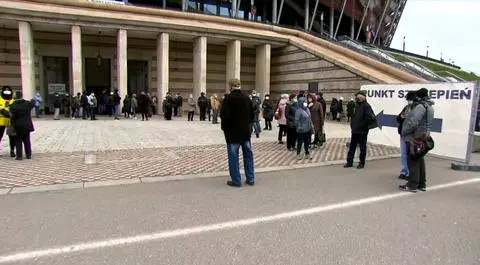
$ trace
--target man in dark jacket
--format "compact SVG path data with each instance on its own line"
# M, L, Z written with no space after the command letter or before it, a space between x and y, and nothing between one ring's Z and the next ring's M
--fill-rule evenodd
M343 166L346 168L353 167L353 162L355 153L358 145L360 146L360 161L357 167L358 169L362 169L365 165L366 153L366 147L368 134L369 130L376 127L376 118L374 113L370 105L366 101L366 95L365 91L360 91L355 94L357 102L355 109L354 114L351 120L351 140L347 157L347 163Z
M115 120L119 120L120 114L121 108L120 110L121 97L118 89L115 89L113 96L113 101L115 113L114 114L114 118Z
M296 150L295 149L297 139L297 135L295 121L295 114L298 107L297 98L296 94L291 94L289 97L289 101L286 107L286 116L288 129L287 130L287 149L290 151Z
M324 98L323 99L323 94L322 92L318 92L317 99L317 101L321 104L324 116L325 114L326 116L326 102Z
M434 116L433 102L428 96L428 91L425 87L416 92L416 99L419 103L414 103L415 105L405 118L402 127L401 136L410 143L414 140L421 140L429 138L432 127ZM408 161L409 173L410 175L407 184L398 187L402 190L412 192L417 192L417 190L426 191L426 170L424 157L416 158L409 156Z
M206 111L208 107L208 100L206 97L204 92L201 92L201 96L198 99L197 103L199 107L200 111L200 121L205 121L206 119Z
M239 169L239 148L242 147L245 175L246 173L246 185L254 185L254 180L255 176L254 169L254 162L251 141L251 132L254 115L253 110L253 104L249 97L242 94L240 88L241 84L239 79L233 79L229 82L231 93L224 100L222 106L220 115L221 117L221 128L224 133L227 145L228 153L228 160L230 176L232 180L227 182L227 185L234 187L241 187L242 185L241 177Z
M22 150L23 152L23 144L25 148L26 158L31 159L32 152L31 150L30 133L34 131L34 128L31 116L31 112L35 105L35 101L32 99L31 101L27 101L23 99L23 95L21 91L16 91L15 96L16 98L14 103L10 107L11 116L11 121L13 125L16 135L16 160L23 160Z

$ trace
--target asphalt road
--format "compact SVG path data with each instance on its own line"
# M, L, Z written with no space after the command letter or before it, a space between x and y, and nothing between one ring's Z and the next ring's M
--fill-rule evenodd
M405 194L397 190L398 185L404 183L396 179L399 165L398 160L385 160L370 162L364 170L346 169L336 166L259 174L255 187L231 188L225 185L226 177L108 187L8 195L0 196L0 264L73 264L77 265L116 264L202 264L217 265L240 264L251 265L310 264L387 264L424 265L435 264L480 265L480 177L478 173L459 172L448 170L449 162L430 158L427 165L429 186L436 189L417 194ZM473 179L471 184L444 186L437 185Z

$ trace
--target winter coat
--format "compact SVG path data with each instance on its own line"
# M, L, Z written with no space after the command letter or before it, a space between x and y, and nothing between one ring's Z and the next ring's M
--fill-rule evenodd
M322 109L325 116L326 114L326 104L327 106L326 102L323 97L320 97L317 101L319 102L322 107Z
M16 100L12 99L5 99L2 97L0 97L0 110L10 111L10 107L14 102ZM0 126L5 127L3 126L8 126L10 123L10 119L11 118L7 117L1 113L0 114Z
M23 99L19 99L14 102L10 105L11 121L17 135L21 134L25 134L34 131L34 127L31 116L31 111L34 107L35 103L35 100L27 101Z
M143 94L139 96L138 104L139 106L139 111L142 112L147 112L148 110L149 104L150 98L149 100L148 96Z
M42 97L38 95L37 94L34 98L35 102L35 107L40 107L42 102L43 102Z
M286 107L286 116L287 124L289 128L295 128L295 114L298 107L298 103L296 102L290 102Z
M309 108L311 114L311 118L314 128L315 132L322 132L323 130L325 116L323 112L322 106L317 102L315 101Z
M59 95L56 95L53 103L53 107L56 108L61 108L61 99Z
M207 108L208 106L208 99L204 96L200 96L198 99L198 104L199 108Z
M409 113L415 105L411 104L409 104L403 108L401 112L397 115L396 119L398 124L398 134L402 135L401 134L403 126L403 122L405 121L405 117L407 117ZM403 119L402 117L403 115Z
M423 138L427 132L431 132L434 116L434 110L433 108L434 102L427 98L422 100L417 104L413 108L408 114L403 123L402 131L401 135L408 140L412 140L418 138Z
M347 105L347 117L352 117L354 112L355 106L355 102L353 101L349 101L349 103Z
M279 125L287 125L287 121L286 110L288 100L286 99L281 99L276 110L276 114L275 115L279 116L278 120L277 121Z
M295 122L296 132L299 133L306 133L311 132L313 128L312 129L311 115L309 109L302 104L305 103L305 98L300 98L298 102L299 105L295 113Z
M220 107L221 103L220 103L219 99L213 96L210 99L212 110L217 111L221 108Z
M227 144L236 143L242 143L250 140L252 129L252 125L254 117L253 108L253 104L251 100L239 90L234 90L224 99L220 114L221 120L221 129L223 130Z
M257 114L258 117L258 113L259 114L261 110L260 111L261 102L260 98L257 96L253 96L251 102L252 100L253 107L254 105L254 110L255 114Z
M132 99L128 97L126 97L123 101L123 112L129 112L131 108L131 104L133 97Z
M342 113L344 112L343 107L343 101L341 100L339 100L337 104L337 111L338 113Z
M196 109L196 103L194 99L192 98L188 98L188 106L187 110L190 112L194 112Z
M133 109L137 109L138 107L138 102L136 97L132 97L131 100L131 108Z
M353 116L352 116L350 125L352 133L357 134L367 134L369 130L369 125L371 125L375 123L376 122L376 118L374 113L371 107L368 102L364 101L365 102L358 102L356 105Z
M272 101L269 99L265 99L262 105L263 118L266 120L271 121L273 120L274 114L274 107Z

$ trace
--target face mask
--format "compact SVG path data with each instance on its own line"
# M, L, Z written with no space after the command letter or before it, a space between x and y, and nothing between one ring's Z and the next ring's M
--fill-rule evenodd
M413 101L411 100L407 101L408 103L408 104L412 105L410 104L413 104Z
M267 100L269 100L269 97L264 98Z
M303 104L304 107L307 107L308 105L305 101Z
M297 103L295 102L299 101L295 98L294 100L293 98L293 102Z
M11 91L7 90L6 89L3 93L6 95L10 95L13 93Z
M257 96L255 95L257 94L252 94L253 97Z

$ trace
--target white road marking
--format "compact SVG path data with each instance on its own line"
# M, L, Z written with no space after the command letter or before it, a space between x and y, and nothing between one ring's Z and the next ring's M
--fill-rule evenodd
M135 244L165 239L185 236L215 231L224 230L253 225L261 223L265 223L301 217L331 211L359 206L393 199L412 195L414 193L402 192L395 193L377 196L334 204L281 213L273 215L244 219L201 226L186 228L128 237L74 244L70 245L17 253L8 255L0 256L0 263L15 262L71 253L104 248ZM434 186L428 188L429 191L438 190L480 182L480 178L472 178L470 179L447 183Z

